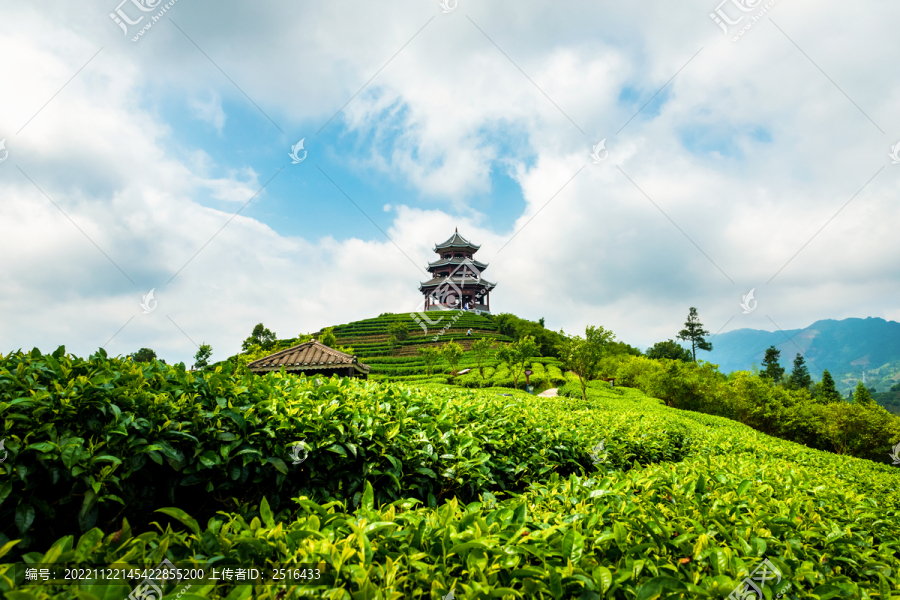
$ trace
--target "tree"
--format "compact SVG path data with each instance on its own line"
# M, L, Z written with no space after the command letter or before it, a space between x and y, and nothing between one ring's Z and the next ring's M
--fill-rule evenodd
M673 340L658 342L648 349L645 354L648 358L659 359L673 359L688 362L692 362L693 358L691 352Z
M560 333L564 340L559 347L560 357L566 367L577 375L581 386L583 398L586 402L586 381L597 377L601 361L616 337L612 332L600 327L586 326L585 337L575 336L566 336L561 329Z
M396 348L398 344L398 338L392 333L388 339L388 343L390 351L391 356L393 356Z
M147 363L151 362L157 358L157 356L154 350L147 348L142 348L139 350L127 356L129 356L135 362Z
M542 317L541 317L538 322L539 324L542 328L545 327L545 319Z
M532 336L540 348L540 355L556 357L556 347L561 340L559 333L545 328L539 321L529 321L508 313L501 313L491 318L499 329L500 334L508 336L517 341L528 335Z
M262 323L258 323L253 329L251 335L242 342L242 351L246 352L254 345L258 345L264 350L269 350L274 346L277 339L276 334L267 328Z
M679 332L677 338L691 343L691 350L693 362L696 362L696 350L712 351L713 347L712 344L703 338L711 333L704 329L702 323L700 323L696 307L690 307L687 321L685 323L685 328Z
M860 406L871 406L875 405L874 399L872 398L871 394L861 380L858 382L853 394L853 403Z
M813 383L804 359L800 353L797 353L793 363L793 367L792 372L789 378L789 389L793 389L797 390L802 389L809 389Z
M785 369L781 367L779 361L780 351L773 345L765 351L765 356L763 360L763 364L765 368L763 371L762 376L772 380L776 384L780 383L784 373Z
M464 350L462 346L456 342L451 341L443 345L441 352L442 356L448 363L453 374L456 371Z
M495 342L493 338L488 337L486 338L479 338L472 343L470 350L474 356L475 362L478 367L479 373L482 379L482 387L484 387L485 380L484 369L484 365Z
M319 338L319 342L324 345L335 349L337 345L336 341L336 337L333 331L333 326L325 329Z
M843 401L840 393L837 389L834 381L829 371L827 369L823 371L822 379L816 386L816 393L815 395L817 402L825 404Z
M441 350L436 346L429 345L429 346L420 347L416 350L423 359L426 364L427 374L430 376L436 363L441 359L442 355Z
M195 361L194 366L196 368L203 368L207 366L212 353L212 349L210 345L204 343L199 346L198 352L194 356Z
M409 338L409 325L405 322L399 321L391 324L387 331L398 339L396 340L403 341Z
M339 351L354 356L355 352L352 347L345 347L337 344L333 330L333 326L325 329L318 339L319 343Z
M518 379L524 371L526 363L529 359L539 354L540 349L533 336L528 335L515 342L509 344L501 345L497 352L497 356L499 360L507 362L514 379L514 387L518 390Z

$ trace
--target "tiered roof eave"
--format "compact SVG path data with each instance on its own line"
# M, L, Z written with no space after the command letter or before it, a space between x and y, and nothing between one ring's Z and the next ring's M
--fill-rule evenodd
M459 249L466 248L470 249L474 252L480 249L480 245L473 244L464 238L456 232L449 239L442 243L435 246L434 251L439 253L444 250L453 249Z
M461 289L466 287L475 288L487 288L490 290L497 286L497 282L490 282L484 279L480 279L474 280L470 278L452 277L434 278L425 282L420 282L419 290L423 291L427 288L436 287L449 281Z
M482 263L474 259L453 258L447 259L441 259L428 264L429 270L433 268L437 268L450 265L457 265L466 264L469 262L482 272L489 266L489 263Z

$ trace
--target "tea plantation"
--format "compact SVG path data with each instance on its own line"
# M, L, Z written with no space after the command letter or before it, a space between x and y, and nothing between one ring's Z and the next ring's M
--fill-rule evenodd
M67 586L26 581L24 566L62 564L96 567L156 566L165 558L182 568L318 565L322 578L303 585L269 585L218 581L164 586L166 600L223 599L579 598L590 599L725 598L765 560L779 572L762 585L762 598L900 598L900 472L897 467L828 453L764 435L732 420L670 408L636 390L591 385L585 401L578 386L565 385L559 397L541 398L510 389L474 389L438 384L302 378L275 373L259 378L108 358L102 351L84 360L59 349L51 355L36 351L0 356L0 401L6 457L0 468L0 591L13 600L128 598L136 582L84 580ZM291 449L300 441L308 454L299 462Z
M488 337L500 342L512 342L512 338L502 334L492 318L466 312L435 312L430 318L438 323L423 327L407 314L391 314L332 327L337 345L353 348L360 361L373 367L369 378L376 381L431 383L450 383L466 387L513 387L514 379L507 364L492 357L487 361L483 380L470 353L464 353L457 370L469 372L453 378L448 364L442 362L429 374L425 361L416 352L421 347L442 345L452 341L460 344L467 351L475 340ZM552 357L536 357L528 363L533 373L530 380L536 391L565 384L566 380L559 360ZM397 342L397 347L392 351L389 345L390 326L401 322L409 328L409 338ZM435 341L435 336L443 330L443 325L449 328Z
M501 335L496 324L491 318L473 313L456 311L433 311L429 317L435 324L417 322L408 314L389 314L333 327L333 332L339 345L353 348L356 354L367 364L377 357L416 357L417 347L438 343L434 338L443 331L439 339L440 345L454 340L468 349L472 342L482 337L492 337L498 341L511 342L511 338ZM408 339L399 341L397 349L392 354L388 344L390 326L396 323L403 323L408 327L409 335ZM473 335L465 335L470 328Z

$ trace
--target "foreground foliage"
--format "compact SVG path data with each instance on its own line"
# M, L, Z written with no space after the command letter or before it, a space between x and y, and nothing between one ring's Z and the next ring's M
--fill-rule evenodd
M900 593L900 474L894 467L824 452L767 436L729 419L670 408L638 391L591 381L584 400L577 382L561 388L562 397L546 398L433 385L378 384L334 379L322 382L273 374L248 380L216 374L195 375L157 363L136 365L98 355L84 361L61 353L14 355L2 358L0 407L10 454L4 469L3 522L22 525L37 497L60 513L39 514L30 527L48 527L27 548L29 531L0 542L0 589L15 600L76 598L73 589L36 586L12 579L13 562L55 562L156 564L164 557L176 563L267 564L324 562L335 582L323 587L195 586L179 598L441 598L453 590L458 598L724 598L764 557L777 566L792 598L889 598ZM114 492L125 502L123 515L82 532L64 529L61 512L66 505L82 506L92 476L106 504L119 508ZM192 493L221 508L213 498L237 497L236 504L218 514L200 502L192 508L180 482L191 476L202 479ZM164 477L177 483L173 502L165 495L141 506L141 489ZM311 452L305 463L277 468L292 439L305 438ZM125 598L131 588L82 585L79 599ZM136 471L134 456L159 454L162 464L150 458ZM182 455L174 461L161 442ZM77 432L84 443L69 443Z
M813 399L806 389L791 390L775 385L768 377L758 377L744 371L733 372L727 377L719 373L715 365L688 363L678 360L654 360L644 357L616 356L604 360L601 370L606 375L615 377L618 384L637 388L649 395L663 400L671 407L726 417L747 425L760 431L812 447L882 462L890 462L889 453L900 440L900 417L891 414L860 392L860 400L849 403L823 394Z

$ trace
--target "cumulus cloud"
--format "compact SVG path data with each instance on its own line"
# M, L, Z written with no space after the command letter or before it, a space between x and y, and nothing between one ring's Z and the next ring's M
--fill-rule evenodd
M221 103L221 98L213 92L207 100L195 97L189 98L188 103L196 118L213 126L218 132L221 135L226 119L226 115Z
M478 257L491 263L484 277L499 282L491 306L574 332L589 323L609 326L625 341L645 345L674 336L690 306L697 306L708 329L802 327L817 319L872 315L897 320L898 263L898 168L886 154L900 136L900 120L892 109L900 84L891 27L900 10L888 1L855 13L830 0L815 6L784 0L735 44L722 36L704 4L609 7L591 2L476 5L461 1L459 9L443 16L435 3L270 3L265 7L178 3L135 44L106 15L113 8L102 3L3 6L0 33L0 77L14 93L0 94L0 139L6 137L10 158L0 166L0 248L10 259L0 277L3 349L64 344L84 355L103 343L114 354L149 346L171 359L188 360L200 342L212 343L219 358L231 353L259 320L283 336L418 306L417 284L432 250L455 228L483 247ZM334 138L354 147L339 163L365 180L391 181L374 208L389 224L349 236L337 221L315 238L278 234L279 215L236 213L272 177L241 151L243 143L269 144L283 162L296 129L319 131L306 139L309 149ZM472 198L491 195L500 169L520 185L522 202L500 226ZM214 129L229 153L184 135L175 104ZM589 158L590 147L606 137L609 159L597 165ZM744 316L737 304L754 287L760 310ZM137 303L153 287L159 308L144 315ZM205 196L227 204L209 207Z

